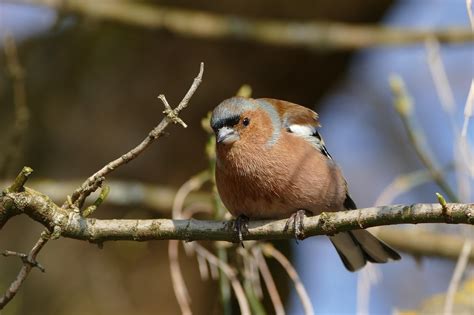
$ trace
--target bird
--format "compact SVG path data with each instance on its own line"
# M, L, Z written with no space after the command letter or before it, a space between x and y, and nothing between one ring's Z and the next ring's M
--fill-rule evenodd
M215 134L216 144L216 154L215 177L218 193L224 205L235 218L234 227L239 234L239 239L243 245L242 234L245 230L249 220L260 219L287 219L287 225L293 223L296 238L303 238L303 220L306 215L317 215L323 212L348 210L357 208L348 191L348 185L340 169L328 151L318 130L320 126L318 114L308 108L291 102L269 98L251 98L236 96L223 101L213 109L210 124ZM329 237L344 265L350 271L356 271L365 266L367 262L380 263L402 259L396 251L364 229L335 233Z

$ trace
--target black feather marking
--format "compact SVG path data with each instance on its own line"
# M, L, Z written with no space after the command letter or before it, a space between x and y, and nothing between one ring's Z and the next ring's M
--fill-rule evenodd
M319 147L322 154L323 154L330 159L332 159L332 157L325 146L324 142L321 136L317 130L314 131L313 136L317 138L319 141Z
M225 126L229 127L233 127L234 125L238 124L240 120L240 116L238 115L233 115L235 116L228 117L221 119L216 120L218 121L212 122L212 126L211 126L214 131L218 130L223 127Z
M357 207L355 203L352 199L348 193L346 194L346 198L343 204L344 207L349 210L357 209Z

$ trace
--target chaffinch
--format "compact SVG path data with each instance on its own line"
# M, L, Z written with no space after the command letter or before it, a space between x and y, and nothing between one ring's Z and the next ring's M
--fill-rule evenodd
M231 214L236 217L236 224L241 239L242 223L249 219L277 219L288 218L293 221L296 233L302 230L301 224L305 214L316 215L322 212L356 209L356 205L349 195L346 182L339 168L330 155L317 129L320 126L316 112L302 106L285 101L266 98L256 99L240 97L233 97L222 102L213 110L211 124L216 136L216 182L219 194L224 204ZM384 263L391 259L398 260L401 255L364 229L339 233L329 237L347 269L353 272L363 267L367 262Z

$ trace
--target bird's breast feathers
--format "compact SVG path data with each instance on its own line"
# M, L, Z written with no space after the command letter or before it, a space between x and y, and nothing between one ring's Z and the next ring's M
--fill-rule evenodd
M307 135L302 136L283 130L279 141L271 147L264 146L256 147L249 144L237 144L225 150L218 150L218 160L216 170L216 178L219 192L224 203L233 215L245 214L249 217L286 217L298 209L305 209L316 213L342 207L338 201L346 194L345 182L336 164L316 148L314 144L307 140ZM334 199L339 204L334 204Z

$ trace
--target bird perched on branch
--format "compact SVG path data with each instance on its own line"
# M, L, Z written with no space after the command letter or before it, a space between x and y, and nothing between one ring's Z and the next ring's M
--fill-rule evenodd
M265 98L258 99L234 97L221 102L212 112L211 126L216 136L216 181L219 194L225 206L235 218L235 227L242 243L242 232L249 219L279 219L288 218L287 225L292 222L296 237L302 239L304 230L302 225L305 214L316 215L322 212L356 209L356 205L349 195L346 182L339 168L328 152L317 128L319 127L318 116L314 111L299 105L285 101ZM391 259L396 260L401 258L397 252L365 230L361 229L336 234L329 237L348 270L355 271L363 267L367 262L384 263Z

